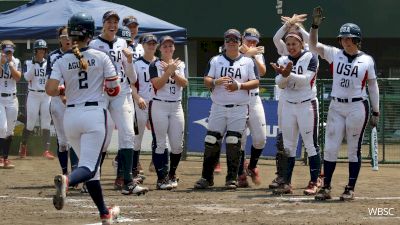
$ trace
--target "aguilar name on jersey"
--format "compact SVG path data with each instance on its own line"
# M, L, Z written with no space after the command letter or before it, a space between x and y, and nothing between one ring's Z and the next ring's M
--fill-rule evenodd
M102 102L106 100L103 94L104 81L105 77L112 77L116 75L116 70L108 55L103 52L88 48L82 48L81 52L85 60L87 60L89 65L87 71L80 70L79 61L74 54L70 51L67 52L54 63L50 77L51 79L64 80L66 86L69 86L66 90L67 105L72 104L78 104L86 102L92 102L97 101Z
M206 70L205 75L216 79L227 76L241 83L248 82L246 81L258 79L258 71L256 66L254 60L248 57L241 55L237 58L233 60L229 58L224 54L219 54L221 55L214 56L209 62ZM240 105L249 103L249 91L245 90L239 90L231 92L228 92L223 85L217 85L212 91L211 98L214 103L221 105L237 104Z
M154 96L152 97L165 101L177 101L181 100L183 87L177 85L175 80L173 78L169 78L166 84L160 89L154 89ZM151 63L149 67L150 79L157 77L161 77L164 72L162 67L160 63L160 59L157 59L157 60ZM176 76L182 76L186 77L185 72L185 65L182 61L175 72Z
M307 80L306 84L295 81L297 79L288 78L288 82L284 92L287 100L291 102L300 102L305 100L312 99L316 97L316 91L315 80L317 76L317 72L319 64L317 56L308 51L302 51L301 55L297 59L290 56L281 56L278 60L278 65L286 66L291 60L293 63L293 67L291 73L298 75L305 76Z
M89 46L93 48L108 54L116 68L117 73L121 80L120 79L121 90L121 94L126 94L131 92L130 86L130 82L125 73L124 64L127 64L125 56L122 51L123 49L127 48L127 44L125 40L121 38L116 37L112 42L108 41L99 36L95 39L90 42Z
M28 82L28 90L39 91L44 91L45 89L45 85L48 77L46 73L47 67L47 60L44 59L42 62L33 64L31 60L28 60L25 62L26 66L26 72L24 73L24 77Z
M10 67L9 69L8 63L7 63L3 65L2 71L0 74L0 87L1 93L5 93L12 94L17 92L16 86L16 82L13 77L12 78ZM16 69L19 71L21 71L21 67L20 60L16 58L13 57L12 60Z
M332 97L343 98L349 98L366 97L367 95L365 87L367 79L376 79L375 63L372 57L360 51L356 56L351 56L346 53L342 50L335 47L329 46L324 47L324 57L331 65L331 70L333 73Z
M146 101L150 101L152 98L152 84L150 81L150 75L149 70L150 62L146 61L143 57L141 57L137 59L138 60L134 63L135 65L135 70L137 74L137 80L135 84L135 86L137 89L139 95Z

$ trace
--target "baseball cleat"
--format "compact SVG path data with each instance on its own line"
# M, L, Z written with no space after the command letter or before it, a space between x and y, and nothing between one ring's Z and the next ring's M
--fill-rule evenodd
M220 174L222 172L221 168L221 164L219 163L217 163L214 169L214 173L216 174Z
M315 200L322 201L326 201L324 200L330 199L332 198L330 192L331 194L331 187L322 187L317 193L315 196Z
M122 190L124 182L124 179L122 177L118 177L115 179L114 186L114 190Z
M231 190L236 190L238 186L238 185L236 181L230 180L231 181L227 181L225 184L226 189Z
M4 159L2 164L4 165L0 165L0 168L5 169L11 169L15 168L15 164L14 166L9 159Z
M19 152L19 156L21 159L26 158L27 154L27 147L26 143L25 145L21 143L20 145Z
M341 194L340 199L342 201L349 201L354 200L355 196L354 192L354 188L349 186L346 186L345 189L345 191Z
M258 186L259 185L261 184L261 179L259 175L259 171L257 167L256 168L250 169L248 167L247 172L248 174L251 178L253 183Z
M269 183L269 189L275 189L279 187L280 185L284 184L284 180L283 177L277 176L271 183L270 185Z
M150 190L146 187L142 187L137 184L137 183L132 182L130 183L124 186L124 187L121 192L122 194L126 195L135 194L139 196L142 194L145 194Z
M167 179L162 179L164 180L158 180L156 185L156 189L159 190L170 190L174 188L172 186Z
M85 181L82 185L81 190L80 188L80 193L89 193L88 189L87 188Z
M194 189L206 189L214 185L214 183L215 182L211 181L206 180L208 179L203 178L199 179L196 183L195 182Z
M175 176L171 177L169 177L169 182L168 180L169 184L173 187L171 188L177 188L178 186L179 178L178 178Z
M239 176L238 179L238 187L243 188L249 187L249 183L248 183L246 174L243 174Z
M44 157L50 160L52 160L56 157L48 150L46 150L45 152L44 150L43 157Z
M304 195L315 195L317 193L318 185L317 187L317 182L313 182L311 180L308 185L304 191L303 190Z
M102 223L102 225L108 225L113 224L118 217L120 213L120 208L118 206L114 206L114 205L109 208L108 209L109 213L104 215L102 215L100 216Z
M53 197L53 203L54 207L58 210L60 210L62 209L64 205L66 200L66 196L68 185L68 180L67 176L63 175L58 175L56 176L55 176L54 180L56 191L56 193Z
M273 190L272 194L277 195L289 194L293 194L293 192L292 188L290 184L281 184L279 187Z

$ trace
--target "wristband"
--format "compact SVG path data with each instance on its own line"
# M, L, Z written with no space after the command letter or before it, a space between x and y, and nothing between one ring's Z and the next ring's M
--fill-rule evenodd
M380 113L378 112L372 112L373 117L374 116L378 116L376 117L380 116Z
M214 87L215 85L216 87L216 79L213 79L212 83Z
M242 83L241 85L241 83L237 82L238 90L242 89L241 88Z
M320 27L318 25L312 24L311 28L312 27L314 29L318 29Z

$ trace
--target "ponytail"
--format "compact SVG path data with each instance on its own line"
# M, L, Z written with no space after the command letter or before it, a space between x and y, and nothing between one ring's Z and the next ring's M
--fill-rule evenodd
M72 51L73 53L79 61L80 66L81 70L86 71L87 71L88 67L88 62L85 60L78 47L78 45L76 41L73 42Z

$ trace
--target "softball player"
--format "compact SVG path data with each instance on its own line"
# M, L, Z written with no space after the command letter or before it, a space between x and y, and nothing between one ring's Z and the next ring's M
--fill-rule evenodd
M257 88L250 90L249 119L248 117L247 125L250 130L252 141L250 164L246 167L245 159L245 150L247 138L247 135L243 135L242 140L242 156L239 168L238 187L248 187L247 175L251 176L253 184L260 185L261 182L257 165L258 160L266 143L266 125L265 114L261 99L259 95L259 88ZM247 28L242 35L242 45L240 49L241 53L248 57L253 58L259 73L258 75L264 76L266 72L265 60L263 55L264 51L264 46L258 46L260 35L256 28Z
M131 32L131 36L132 42L127 46L132 49L133 53L133 57L135 61L136 60L142 56L144 55L144 50L142 44L135 41L135 37L137 36L139 27L139 24L135 16L128 16L123 19L122 25L128 27Z
M176 176L176 171L179 164L183 148L184 126L184 115L181 101L183 88L187 86L188 82L185 73L185 64L177 58L173 60L173 55L175 50L174 39L169 36L164 36L159 39L161 58L156 60L150 64L149 69L150 78L154 91L154 95L149 105L149 113L150 121L153 137L156 141L154 148L152 157L158 178L156 188L162 190L169 190L178 186L178 180ZM171 147L171 151L169 155L170 163L168 172L168 160L167 135Z
M310 31L310 50L317 53L331 64L333 75L333 81L331 94L332 98L329 108L327 120L325 140L324 163L324 186L320 189L315 197L316 200L325 200L331 198L331 180L335 168L339 150L344 136L346 136L348 149L349 169L349 179L344 191L340 197L341 201L354 200L354 191L361 165L361 145L370 113L370 107L366 90L366 84L368 80L368 89L372 107L372 116L370 122L372 126L376 126L379 118L379 91L374 61L372 57L361 51L361 29L355 24L351 23L347 23L341 26L338 37L338 41L343 49L325 45L318 42L318 29L323 19L322 14L322 9L318 7L314 9L312 27Z
M118 29L119 15L114 11L107 11L103 16L103 33L94 40L90 42L89 46L104 52L110 56L117 70L117 74L120 76L121 90L120 96L110 97L108 108L112 118L118 130L119 150L119 160L123 163L119 163L121 167L123 176L123 181L122 194L128 195L133 193L140 194L147 192L148 188L143 188L136 184L132 179L132 174L133 142L134 134L133 125L134 109L131 91L130 84L136 82L137 77L133 65L133 59L131 51L127 48L127 44L125 40L116 36ZM117 176L116 183L120 183L121 177ZM107 137L110 141L111 136Z
M213 176L213 171L220 154L221 139L225 135L226 145L226 152L228 172L226 178L226 189L237 189L237 177L239 164L241 153L241 137L246 128L246 123L248 116L248 105L250 101L249 91L258 87L259 81L256 76L258 75L258 71L253 59L247 57L243 57L239 50L241 36L240 32L235 29L229 29L224 34L225 53L213 57L210 61L205 74L204 81L206 87L212 89L211 99L213 101L209 118L207 134L205 138L205 147L202 174L202 178L195 183L194 188L199 189L204 189L214 185Z
M119 215L119 208L115 206L108 209L104 202L100 181L99 166L102 150L107 134L107 117L106 100L103 94L103 90L104 82L107 94L111 96L117 96L120 91L119 78L115 69L108 55L100 51L88 48L87 43L93 35L95 30L94 20L88 14L82 13L76 13L68 20L68 33L74 44L72 52L66 52L62 57L57 60L53 66L53 70L46 85L46 92L53 97L62 94L59 87L60 81L64 80L66 84L65 90L65 94L67 98L67 108L65 112L64 123L66 135L70 143L79 156L79 166L69 176L63 175L57 175L54 179L56 189L56 193L53 198L53 203L56 209L61 210L65 204L68 185L73 186L82 182L86 182L87 188L99 211L101 220L103 224L109 224Z
M64 102L66 101L65 96L55 96L51 97L50 108L50 113L55 129L57 137L57 143L58 147L57 154L63 174L68 174L68 153L70 154L71 164L71 170L75 169L78 164L78 159L73 149L69 147L64 128L63 121L65 109L66 108ZM47 65L46 72L47 76L50 76L52 70L52 66L58 58L60 58L63 54L71 49L71 43L69 37L68 38L67 26L63 26L57 29L57 33L60 46L60 48L49 53L47 60ZM62 86L64 81L61 81Z
M47 63L46 57L47 51L47 44L43 39L39 39L34 42L34 55L32 60L26 61L26 71L24 75L25 80L28 81L28 91L29 89L26 105L26 109L27 117L26 126L23 132L20 148L20 158L25 158L27 154L27 146L28 138L32 133L40 113L40 121L41 125L44 151L43 156L49 159L54 159L54 155L49 151L50 145L50 126L51 120L49 107L51 98L45 92L45 86L47 79L46 71Z
M6 40L1 43L1 47L2 51L0 57L0 118L0 151L2 151L2 156L0 159L0 168L10 169L15 167L8 158L8 156L16 122L18 113L18 100L16 96L16 82L20 81L21 75L21 71L20 60L14 57L13 55L15 48L15 46L11 40Z
M151 34L144 35L143 41L144 55L135 61L135 70L137 73L138 78L133 89L133 95L135 107L135 113L137 120L138 130L138 134L135 135L134 142L133 165L132 169L133 177L137 177L139 175L138 166L140 152L144 131L147 124L149 120L149 112L148 108L149 104L153 97L153 89L151 84L150 79L149 67L151 63L157 60L155 53L157 49L157 37Z
M318 102L316 96L315 80L317 76L318 64L317 56L308 51L303 51L303 41L301 33L291 31L286 34L285 42L290 56L282 56L278 61L279 67L273 63L272 65L279 74L276 78L276 84L281 88L285 94L285 101L282 103L281 116L286 115L281 121L281 125L285 155L282 159L287 167L283 176L285 183L280 185L274 192L276 194L284 194L292 192L291 183L291 178L294 167L299 131L301 135L307 152L308 152L310 164L310 173L311 179L308 186L303 193L307 195L316 195L318 178L320 171L320 157L319 148L317 140L318 136Z

